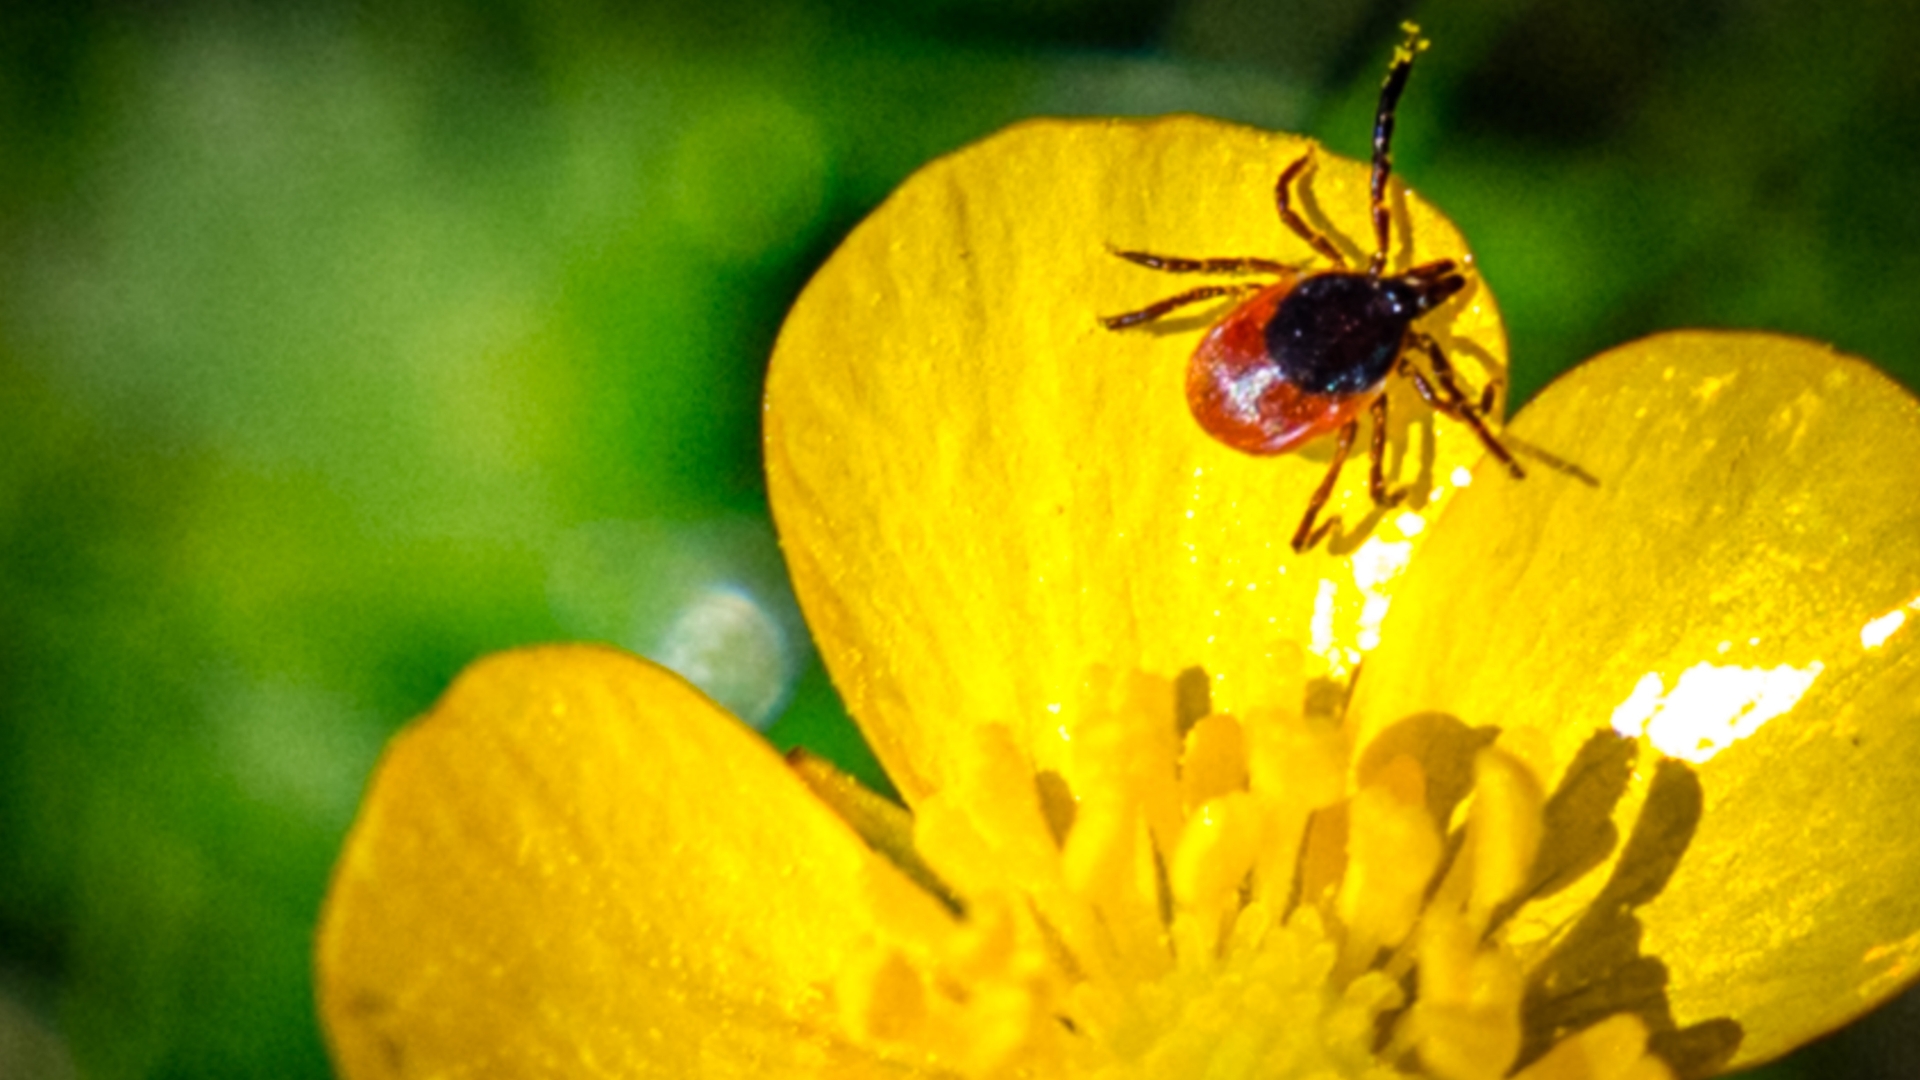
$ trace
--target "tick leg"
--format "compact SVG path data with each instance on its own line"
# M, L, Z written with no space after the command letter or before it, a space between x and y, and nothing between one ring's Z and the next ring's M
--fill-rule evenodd
M1524 478L1524 471L1511 454L1485 424L1483 415L1491 412L1493 384L1489 383L1482 396L1482 407L1476 410L1459 386L1454 369L1436 341L1421 334L1421 344L1429 359L1441 389L1454 407L1456 417L1467 421L1489 452L1504 464L1516 479Z
M1117 257L1151 269L1173 273L1241 274L1264 273L1287 277L1295 276L1300 272L1300 268L1265 259L1254 257L1192 259L1108 248Z
M1389 492L1383 472L1387 438L1387 396L1382 392L1371 405L1372 431L1370 446L1369 490L1374 503L1383 508L1395 506L1405 497L1405 488Z
M1390 147L1396 107L1407 82L1414 59L1428 44L1418 37L1418 28L1410 23L1402 25L1407 35L1402 45L1398 47L1382 87L1377 109L1373 140L1370 203L1376 249L1369 261L1368 276L1378 280L1387 261L1390 242L1390 212L1385 199L1391 168Z
M1351 420L1340 429L1329 470L1310 500L1304 517L1290 544L1296 552L1304 552L1316 544L1337 519L1331 519L1317 531L1314 527L1316 518L1330 496L1356 436L1358 425L1357 420Z
M1304 240L1318 253L1340 268L1347 265L1345 257L1328 239L1310 226L1292 209L1289 189L1313 160L1314 150L1310 149L1281 172L1276 184L1275 197L1278 214L1285 226Z
M1108 330L1119 330L1156 320L1177 309L1218 297L1243 295L1265 287L1258 284L1204 286L1167 298L1136 311L1109 317L1101 317L1100 321Z
M1438 393L1420 372L1403 358L1404 370L1423 399L1437 411L1468 424L1489 453L1503 464L1515 479L1524 479L1525 472L1513 456L1485 424L1481 413L1460 389L1452 366L1436 343L1423 334L1415 340L1427 354L1439 387Z

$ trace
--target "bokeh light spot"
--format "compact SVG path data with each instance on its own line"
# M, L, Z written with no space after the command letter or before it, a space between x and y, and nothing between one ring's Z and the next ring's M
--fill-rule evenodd
M732 518L677 525L635 521L604 521L576 527L561 543L549 573L548 592L555 616L570 636L619 644L675 671L741 719L762 729L777 718L812 650L784 572L776 539L765 521Z
M689 680L727 709L759 727L785 698L793 673L792 648L785 632L769 611L740 588L723 585L705 589L684 606L656 644L646 651L650 657Z

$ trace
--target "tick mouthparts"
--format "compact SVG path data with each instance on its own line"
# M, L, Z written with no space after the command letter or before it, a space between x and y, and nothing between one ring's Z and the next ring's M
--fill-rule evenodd
M1415 291L1419 298L1419 311L1425 312L1438 306L1462 290L1466 284L1466 278L1451 260L1440 260L1410 269L1401 279Z

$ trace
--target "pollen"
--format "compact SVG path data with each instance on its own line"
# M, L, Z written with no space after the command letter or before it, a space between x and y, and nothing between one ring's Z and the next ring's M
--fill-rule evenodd
M974 1078L1354 1080L1667 1080L1692 1073L1655 1053L1663 1038L1701 1062L1724 1050L1728 1032L1708 1025L1678 1033L1665 1013L1600 984L1570 987L1553 947L1508 943L1516 912L1601 863L1570 866L1563 853L1608 830L1596 821L1614 802L1594 795L1633 753L1633 742L1602 731L1567 772L1574 794L1548 794L1533 753L1509 749L1494 730L1435 715L1409 719L1356 749L1329 688L1308 686L1301 699L1230 714L1212 711L1200 672L1171 681L1136 673L1093 672L1079 699L1044 717L1054 761L1028 761L1009 727L980 725L950 784L914 808L912 855L955 901L958 930L933 950L878 944L831 989L847 1036L910 1068ZM1579 918L1567 938L1598 933Z

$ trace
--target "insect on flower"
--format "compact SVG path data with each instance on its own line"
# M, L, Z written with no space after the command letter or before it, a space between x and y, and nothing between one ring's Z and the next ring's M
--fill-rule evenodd
M1395 109L1417 54L1427 46L1414 24L1405 24L1406 40L1396 51L1382 88L1374 124L1370 201L1375 248L1364 271L1351 270L1340 250L1292 209L1291 190L1313 164L1311 148L1280 172L1274 193L1280 221L1334 267L1314 272L1260 257L1184 258L1117 249L1114 255L1147 268L1171 273L1272 274L1280 280L1270 283L1215 284L1194 288L1132 312L1101 319L1114 331L1153 322L1174 311L1215 298L1253 294L1212 327L1190 358L1187 379L1188 405L1201 426L1217 440L1251 455L1277 455L1337 431L1330 469L1312 497L1291 545L1297 552L1312 548L1337 520L1314 526L1357 436L1360 412L1371 412L1369 492L1380 507L1395 506L1408 492L1389 489L1383 471L1387 418L1386 378L1395 373L1407 378L1432 409L1468 424L1484 446L1517 480L1526 474L1483 420L1494 404L1491 383L1477 404L1468 399L1440 345L1414 323L1466 287L1465 269L1449 259L1434 260L1393 276L1384 272L1389 250L1391 218L1386 200ZM1415 351L1424 354L1430 374L1412 360Z

